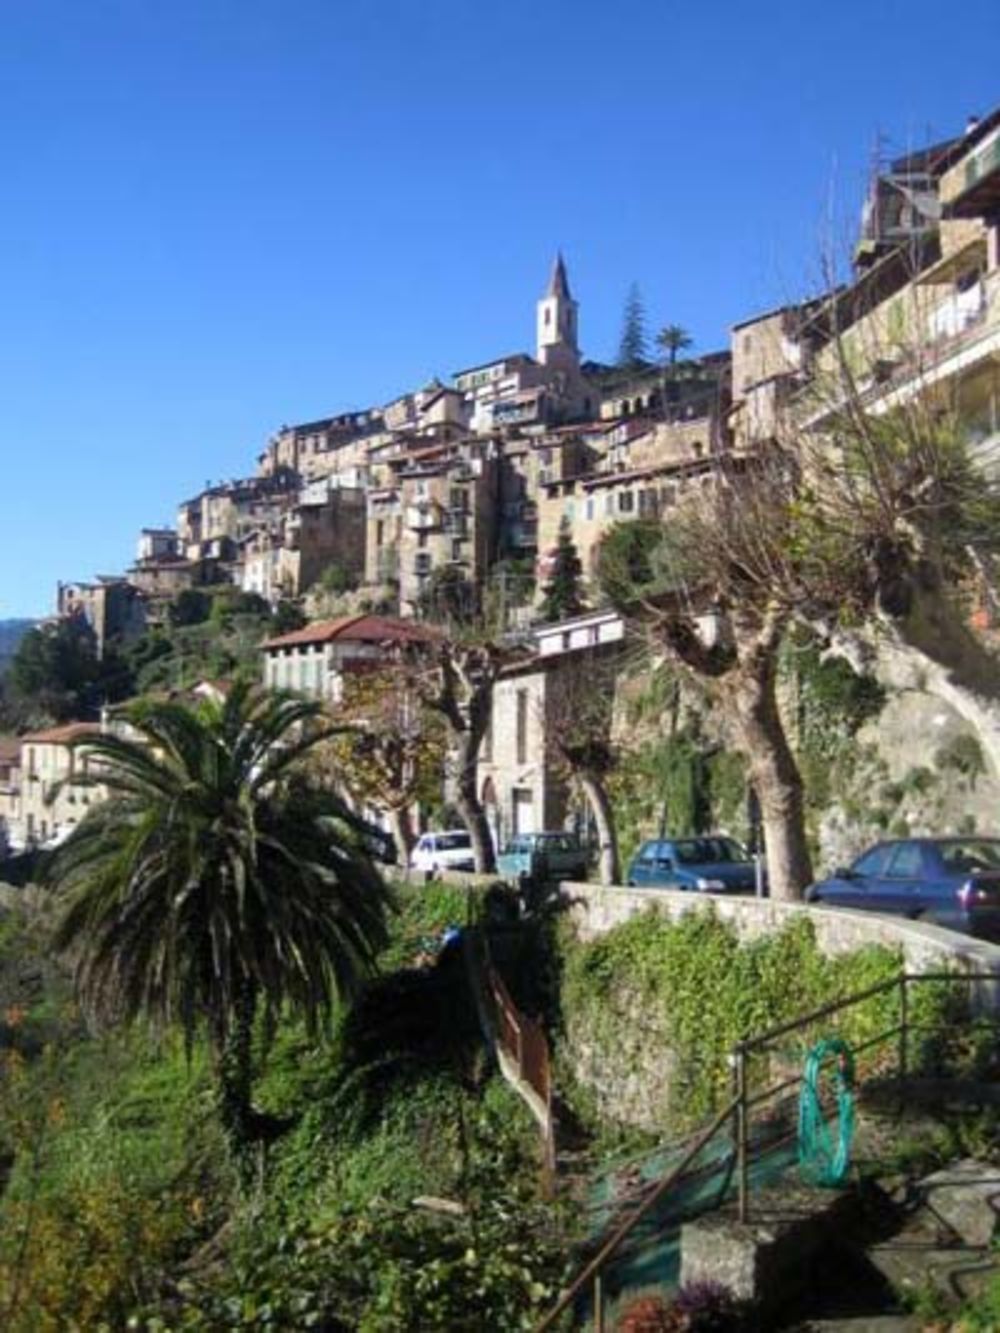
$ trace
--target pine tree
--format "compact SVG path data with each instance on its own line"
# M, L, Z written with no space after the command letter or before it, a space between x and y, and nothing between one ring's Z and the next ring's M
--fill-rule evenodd
M571 535L568 519L564 517L561 522L556 552L551 576L543 591L543 598L540 608L540 616L543 622L556 622L579 614L586 609L582 588L583 567Z
M633 369L648 364L647 339L645 321L645 310L638 284L633 282L628 291L624 307L622 333L619 347L618 366L624 369Z

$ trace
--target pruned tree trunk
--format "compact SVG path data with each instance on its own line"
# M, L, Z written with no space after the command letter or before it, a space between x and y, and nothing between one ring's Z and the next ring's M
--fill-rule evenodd
M411 811L409 806L391 808L388 812L390 830L395 842L400 863L404 867L408 867L412 850L416 840L414 835Z
M456 804L470 837L477 873L488 874L495 872L496 863L492 837L484 806L479 798L476 784L478 743L472 744L473 739L465 732L456 746Z
M605 786L598 774L582 771L577 774L580 784L592 813L598 831L599 849L598 870L601 884L612 885L620 882L620 867L617 836L611 803Z
M672 659L706 684L729 725L732 739L748 763L750 778L758 799L764 828L770 897L780 901L800 901L813 876L805 828L803 783L794 754L788 742L777 701L777 653L789 620L789 611L779 602L753 614L727 617L724 639L706 644L690 619L667 620L662 626L662 642Z
M748 763L751 781L758 798L764 830L770 897L779 901L799 901L812 878L811 860L805 832L803 782L785 733L776 698L774 663L772 659L742 667L726 689L727 708Z

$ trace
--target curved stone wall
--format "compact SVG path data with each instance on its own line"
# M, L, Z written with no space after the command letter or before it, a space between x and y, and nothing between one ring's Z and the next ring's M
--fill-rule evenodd
M832 956L871 945L900 949L907 971L918 973L940 970L990 973L998 983L986 982L974 988L974 1003L981 1008L1000 1009L1000 946L931 925L893 916L744 897L566 882L560 888L581 939L594 938L636 914L653 909L673 919L689 911L705 910L710 903L721 919L732 922L743 939L778 930L795 916L806 912L814 925L818 947Z

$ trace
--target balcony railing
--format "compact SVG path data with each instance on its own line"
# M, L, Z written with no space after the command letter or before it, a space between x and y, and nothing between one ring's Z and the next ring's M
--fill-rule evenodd
M997 135L969 157L965 164L958 193L949 206L949 215L959 217L974 217L981 216L995 209L1000 202L1000 135Z

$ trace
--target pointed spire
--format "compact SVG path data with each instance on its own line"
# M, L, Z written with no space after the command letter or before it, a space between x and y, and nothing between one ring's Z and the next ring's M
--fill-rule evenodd
M566 270L561 251L558 251L546 293L546 297L558 297L566 299L571 299Z

